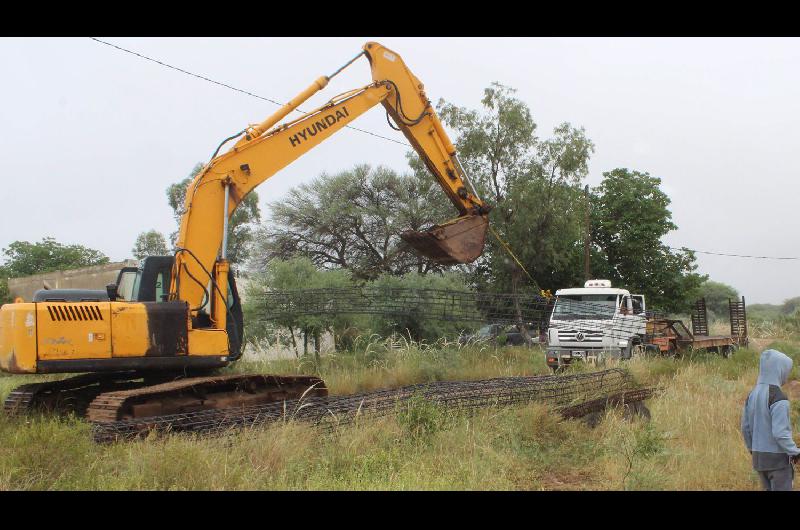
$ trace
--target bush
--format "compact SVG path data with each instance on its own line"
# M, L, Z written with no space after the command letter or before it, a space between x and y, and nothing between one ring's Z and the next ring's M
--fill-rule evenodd
M0 277L0 305L12 302L8 288L8 279Z
M373 315L368 318L369 331L385 337L397 332L415 340L435 341L443 337L456 338L463 330L472 328L471 322L456 322L434 319L425 314L426 308L438 294L429 291L442 290L469 291L462 274L451 272L441 274L435 273L424 274L410 273L400 276L382 275L365 286L379 289L383 298L375 301L377 306L387 306L391 304L394 289L414 289L421 290L417 306L421 311L415 314L413 308L410 316L395 316ZM414 302L406 301L410 306Z
M445 411L441 410L439 406L421 395L414 395L413 397L397 406L397 421L413 439L419 439L432 434L438 431L443 427L446 418Z

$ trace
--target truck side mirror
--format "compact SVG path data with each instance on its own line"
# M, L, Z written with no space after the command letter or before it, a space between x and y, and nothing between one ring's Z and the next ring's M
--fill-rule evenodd
M113 283L106 286L106 290L108 297L110 301L116 301L118 297L117 284Z

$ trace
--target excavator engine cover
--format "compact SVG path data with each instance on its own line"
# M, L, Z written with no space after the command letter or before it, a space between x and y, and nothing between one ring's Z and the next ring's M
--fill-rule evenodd
M472 262L480 256L484 248L488 226L488 217L484 215L466 215L439 225L435 225L427 231L408 231L401 233L400 237L418 252L440 264L449 265Z

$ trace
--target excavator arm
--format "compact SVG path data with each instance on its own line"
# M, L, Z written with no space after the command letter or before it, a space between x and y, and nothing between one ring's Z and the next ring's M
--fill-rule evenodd
M457 158L455 149L424 91L423 84L414 76L396 53L374 42L364 44L362 53L331 75L320 78L262 123L249 126L230 150L213 158L193 180L187 190L179 234L171 290L173 297L187 302L194 312L206 304L206 287L211 284L211 317L214 328L225 329L227 278L226 240L228 219L245 196L257 186L346 126L368 110L380 103L420 156L459 212L460 217L424 232L409 232L400 235L404 240L423 254L441 263L448 264L471 262L481 254L488 225L488 207L478 198ZM325 87L329 80L363 54L370 61L373 81L367 86L338 95L322 106L288 122L278 123L315 93Z

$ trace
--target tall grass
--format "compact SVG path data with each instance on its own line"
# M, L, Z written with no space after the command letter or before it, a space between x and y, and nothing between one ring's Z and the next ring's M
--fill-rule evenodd
M230 370L237 371L272 373L295 373L314 374L324 378L331 394L346 394L448 379L479 379L495 377L549 373L541 348L495 347L485 343L470 343L463 345L443 339L434 343L416 342L400 335L384 339L377 336L357 338L353 350L325 355L318 360L311 355L300 359L258 360L233 366Z
M211 439L182 435L102 446L93 444L85 421L40 416L24 419L0 418L0 489L204 489L208 490L263 489L458 489L754 489L759 487L738 431L740 408L757 375L757 351L740 350L727 360L712 354L696 354L678 358L643 358L626 363L639 383L662 387L662 392L648 402L653 419L648 423L617 410L608 411L595 429L580 420L564 420L542 403L510 409L485 409L472 414L453 413L421 400L411 400L390 417L345 426L328 433L294 421ZM325 379L332 393L340 394L445 379L469 379L548 372L540 349L442 343L422 345L398 339L388 340L363 339L355 351L311 359L244 362L230 369L237 371L283 373L317 373ZM3 396L23 378L2 377L0 383ZM800 354L797 343L777 344L792 356Z

